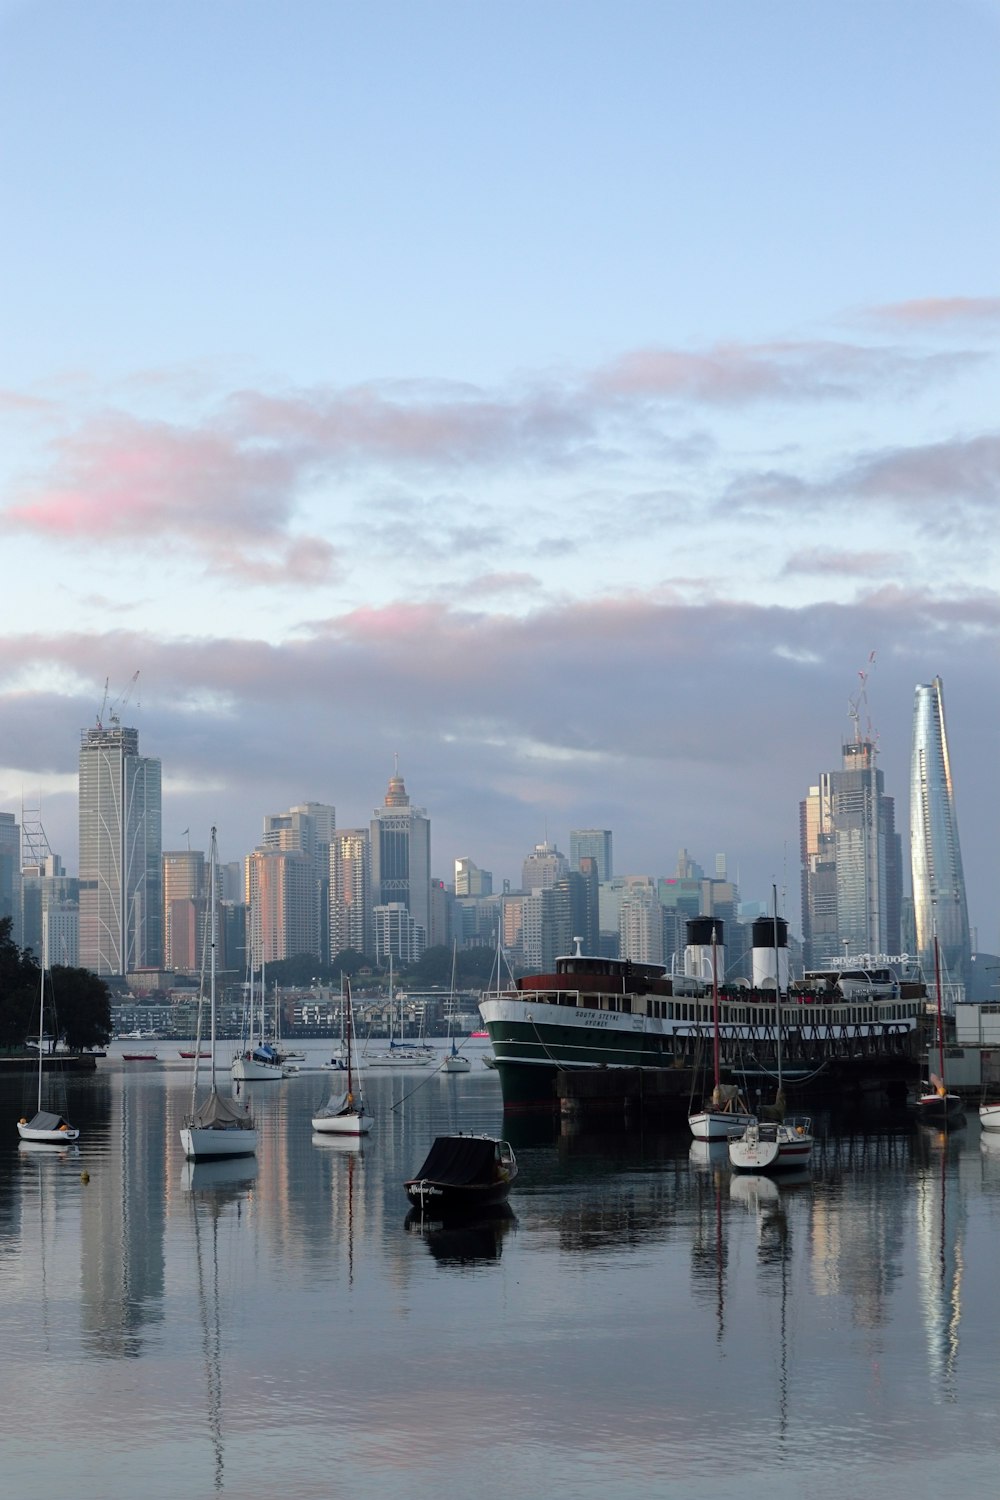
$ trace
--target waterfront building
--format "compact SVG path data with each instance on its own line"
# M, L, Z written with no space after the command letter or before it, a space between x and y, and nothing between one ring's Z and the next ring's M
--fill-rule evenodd
M927 977L934 974L934 939L937 935L941 960L951 985L968 986L971 976L971 941L941 679L936 676L932 683L915 686L911 761L910 816L910 852L916 947Z
M551 888L559 880L569 873L569 863L564 854L547 841L536 845L533 851L524 861L522 867L522 888L526 893L544 888Z
M79 762L79 868L80 890L79 964L99 974L122 976L136 969L159 968L162 962L162 933L163 911L161 845L161 761L139 754L138 731L112 718L107 728L101 723L82 732Z
M570 869L581 872L583 859L590 858L596 862L598 881L603 882L613 879L612 831L607 829L578 829L570 831Z
M902 874L901 842L895 828L894 799L885 793L883 773L878 769L875 741L856 730L854 739L842 745L842 769L823 773L800 805L800 837L803 955L806 968L833 967L856 955L895 954L901 952Z
M354 828L338 830L332 833L329 851L329 943L331 960L348 948L369 955L373 950L373 931L372 924L370 836L367 829Z
M374 810L370 828L373 905L380 906L402 904L426 936L430 930L430 897L431 875L430 850L430 823L425 810L412 806L402 778L397 772L390 779L382 808Z

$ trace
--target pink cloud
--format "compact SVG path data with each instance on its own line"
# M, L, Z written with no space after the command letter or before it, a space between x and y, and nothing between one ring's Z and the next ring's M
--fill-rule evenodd
M1000 297L971 298L967 297L917 299L874 307L871 311L873 318L883 322L916 329L965 325L989 328L1000 325Z

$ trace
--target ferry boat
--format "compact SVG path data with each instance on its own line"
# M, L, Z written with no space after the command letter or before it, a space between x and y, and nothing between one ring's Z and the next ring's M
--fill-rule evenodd
M554 973L523 975L510 990L485 993L479 1006L500 1075L505 1106L551 1103L556 1072L567 1069L696 1067L713 1039L712 935L724 926L719 919L700 917L688 921L682 972L670 972L666 966L582 954L579 939L574 954L556 958ZM774 1054L779 1010L787 1083L793 1083L797 1057L805 1074L817 1058L850 1057L867 1049L912 1057L927 1005L926 985L913 961L812 971L796 982L789 979L786 921L761 918L752 923L752 981L719 984L719 1032L728 1065ZM717 959L725 974L724 944Z

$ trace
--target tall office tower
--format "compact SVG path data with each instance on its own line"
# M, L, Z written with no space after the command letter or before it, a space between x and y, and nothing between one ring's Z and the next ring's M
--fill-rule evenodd
M834 967L858 955L892 955L900 952L900 925L902 902L902 861L900 839L895 830L894 800L885 794L883 773L877 769L875 741L856 732L854 739L842 746L842 770L823 773L800 806L803 956L806 968Z
M945 722L942 680L936 676L932 683L918 685L915 690L911 766L910 831L912 887L917 949L926 975L934 974L933 947L936 933L942 964L951 983L967 986L971 977L971 946L966 895Z
M558 935L556 920L556 896L553 886L538 886L521 896L521 926L520 941L524 964L527 968L550 973L554 968L558 945Z
M332 834L329 858L329 942L331 961L347 948L369 955L373 954L370 841L368 829L340 829Z
M282 813L265 816L262 846L266 848L304 851L312 861L314 869L316 918L320 957L324 963L331 958L329 932L329 850L336 828L336 811L332 805L315 802L304 802Z
M583 858L593 858L596 862L599 882L604 882L613 878L612 831L605 829L579 829L570 831L570 869L579 872L582 867L581 862Z
M272 849L255 849L247 858L248 944L254 970L259 969L262 961L268 964L303 954L319 957L318 929L313 862L308 854L298 849Z
M185 850L163 852L164 962L166 969L194 970L199 967L198 935L204 924L206 890L206 865L203 851Z
M110 727L98 726L82 731L79 770L80 964L101 975L124 975L138 968L162 966L161 760L139 755L137 729L124 727L112 718Z
M373 905L385 906L402 903L426 936L430 931L430 823L425 810L411 807L402 777L396 773L390 779L382 808L375 810L370 825Z
M564 854L547 841L536 845L532 853L524 861L522 867L522 889L527 892L551 887L569 872L569 864Z
M21 908L21 830L13 813L0 813L0 921L8 917L11 921L11 936L18 945L22 945Z
M493 892L492 873L481 869L469 858L455 858L454 865L454 893L456 897L490 897Z

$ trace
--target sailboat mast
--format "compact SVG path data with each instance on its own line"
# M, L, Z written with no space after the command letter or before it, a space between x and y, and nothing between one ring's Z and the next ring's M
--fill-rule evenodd
M44 1003L45 969L43 962L40 974L40 1012L38 1050L39 1055L38 1074L38 1090L37 1111L41 1113L42 1105L43 1081L43 1049L44 1027Z
M936 990L937 1020L937 1033L939 1060L939 1072L942 1088L944 1087L944 1034L939 940L935 931L934 941L935 976Z
M217 856L216 829L214 825L211 830L210 862L209 915L210 949L210 1050L211 1054L210 1073L212 1093L216 1093L216 860ZM196 1056L200 1049L196 1042Z
M347 1070L347 1084L348 1102L353 1101L352 1054L352 1008L350 986L350 981L348 977L345 981L345 990L343 1002L345 1007L344 1019L345 1023Z
M782 1013L780 964L778 934L778 915L776 883L772 885L773 899L773 934L775 969L776 1037L777 1085L778 1105L782 1103L783 1090L782 1075Z
M718 1091L720 1084L720 1038L719 1015L719 999L717 961L717 929L713 923L712 936L712 969L713 991L713 1047L714 1081L715 1090Z

